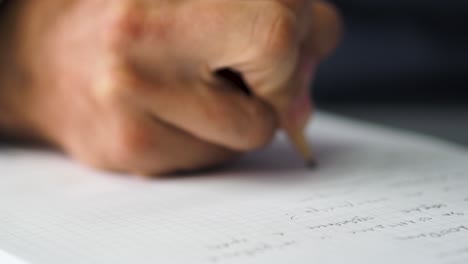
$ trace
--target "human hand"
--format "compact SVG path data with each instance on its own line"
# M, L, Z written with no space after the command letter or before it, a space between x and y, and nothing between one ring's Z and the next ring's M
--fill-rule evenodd
M266 0L262 1L200 0L167 1L159 0L56 0L30 1L19 4L16 59L23 75L25 88L21 100L26 107L24 120L33 128L35 136L58 146L75 158L94 167L147 175L202 168L220 163L241 153L259 148L269 142L279 126L303 126L312 111L308 89L315 67L320 60L333 50L337 42L340 29L337 13L326 3L309 0ZM237 91L228 82L216 77L215 72L227 68L240 72L251 89L254 96L247 96Z

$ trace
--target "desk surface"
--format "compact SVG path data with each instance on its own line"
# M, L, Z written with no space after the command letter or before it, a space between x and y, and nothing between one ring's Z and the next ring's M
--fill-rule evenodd
M387 105L369 105L347 104L335 104L322 106L321 109L338 114L356 119L377 123L388 126L412 131L438 137L451 142L468 146L468 103L465 105L447 105L443 106L429 105L401 105L397 104Z

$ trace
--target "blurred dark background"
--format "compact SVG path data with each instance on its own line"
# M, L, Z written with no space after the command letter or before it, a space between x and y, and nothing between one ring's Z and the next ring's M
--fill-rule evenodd
M344 38L336 53L320 67L314 90L314 96L320 108L357 118L434 135L457 143L468 144L468 0L454 0L442 1L430 0L332 0L342 13L346 26Z

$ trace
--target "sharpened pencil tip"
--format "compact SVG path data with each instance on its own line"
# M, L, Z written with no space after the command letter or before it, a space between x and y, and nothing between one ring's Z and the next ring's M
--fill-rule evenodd
M306 167L310 169L316 169L318 166L318 162L314 159L310 160L307 160L306 163Z
M303 132L299 130L286 130L287 133L292 143L301 155L304 160L307 167L310 168L316 168L318 164L317 164L314 153L313 153L312 149L309 145L305 136Z

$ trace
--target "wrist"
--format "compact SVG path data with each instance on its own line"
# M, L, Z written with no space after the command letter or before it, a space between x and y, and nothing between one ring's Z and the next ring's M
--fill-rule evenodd
M15 5L9 0L8 5L3 2L0 11L0 35L2 39L0 43L0 132L3 134L13 134L18 127L22 126L23 121L19 121L22 119L16 109L16 105L18 101L17 97L19 93L17 90L19 89L19 75L18 66L15 59L15 35L17 15L16 5Z
M24 37L27 36L28 20L26 21L24 12L29 3L34 1L14 1L9 1L3 2L0 11L0 34L2 41L0 41L0 134L5 135L9 137L30 138L38 135L30 115L37 110L33 108L34 103L32 94L33 88L33 81L30 64L31 60L27 56L25 52L25 45L32 39Z
M76 0L26 0L22 1L8 0L0 10L0 36L2 40L0 44L0 134L11 136L36 140L50 140L44 124L49 118L51 110L50 99L54 95L53 84L55 71L51 65L51 59L54 55L54 50L50 48L50 36L55 35L51 32L60 24L61 18Z

